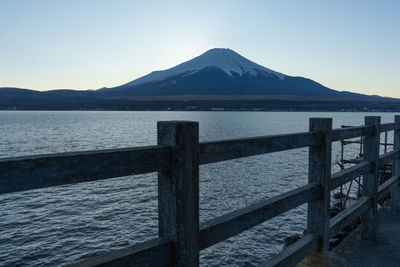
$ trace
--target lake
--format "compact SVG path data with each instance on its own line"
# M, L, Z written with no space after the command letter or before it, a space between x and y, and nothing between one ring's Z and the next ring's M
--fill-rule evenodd
M156 173L144 175L130 176L95 182L71 185L0 195L0 266L57 266L78 261L84 258L129 246L157 236L157 184ZM309 117L332 117L335 128L345 125L362 125L366 116L378 115L382 117L382 122L393 122L394 113L284 112L137 112L123 111L119 112L103 111L0 111L0 158L49 153L130 147L157 144L156 122L166 120L187 120L198 121L200 126L200 141L205 141L307 131ZM307 183L308 148L299 149L204 165L200 167L200 220L204 221L303 185ZM281 250L284 238L296 234L301 234L306 226L306 206L304 205L201 252L201 266L255 266ZM334 143L332 161L333 172L338 170L335 162L340 159L339 143ZM357 146L347 150L347 156L356 156L358 152Z

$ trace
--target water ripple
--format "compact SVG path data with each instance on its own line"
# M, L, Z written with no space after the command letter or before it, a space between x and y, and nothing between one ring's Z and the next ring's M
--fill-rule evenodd
M78 261L85 258L132 245L157 236L157 176L153 174L130 176L107 180L0 195L0 266L57 266ZM200 140L210 140L303 131L308 130L308 117L333 117L337 127L342 124L361 125L363 113L325 113L207 112L0 112L0 157L7 157L45 153L150 145L156 143L156 120L195 120L200 122ZM306 184L307 180L307 148L200 166L200 221L205 221ZM280 216L202 251L200 264L208 266L256 266L280 250L285 237L303 232L306 226L306 207L303 205ZM393 120L393 114L383 114L386 121ZM334 155L338 154L338 146L334 146Z

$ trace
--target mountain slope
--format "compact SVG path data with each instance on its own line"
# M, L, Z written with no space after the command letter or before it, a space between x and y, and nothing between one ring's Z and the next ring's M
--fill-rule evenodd
M206 110L215 105L222 105L229 109L247 109L251 107L262 108L270 107L276 109L291 107L296 107L302 110L328 107L332 109L336 107L342 109L371 107L386 108L385 103L390 103L392 111L398 109L400 100L374 96L370 96L348 92L340 92L326 87L310 79L290 76L277 72L250 61L237 53L229 49L212 49L193 59L166 70L153 72L147 75L117 87L83 91L71 90L61 90L39 91L15 88L0 88L0 109L132 109L136 110L151 109L167 109L171 108L180 109L191 106Z
M271 70L255 63L245 58L232 50L228 49L214 48L197 57L164 71L155 71L149 74L124 85L128 87L146 83L161 81L171 77L178 76L184 77L193 75L202 70L207 68L214 67L220 69L227 75L232 77L234 73L240 76L245 75L250 75L254 76L260 73L271 76L278 77L282 80L286 75Z
M232 50L228 49L215 48L210 50L199 56L193 59L166 70L162 71L156 71L120 86L112 88L108 88L99 90L103 95L132 96L156 96L179 95L286 95L309 96L334 97L340 97L342 93L328 88L318 83L306 78L289 76L272 70L255 63L245 58ZM350 93L345 97L360 97L357 94L353 95Z

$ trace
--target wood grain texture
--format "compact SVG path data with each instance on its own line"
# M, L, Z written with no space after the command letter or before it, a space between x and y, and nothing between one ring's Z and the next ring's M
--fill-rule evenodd
M67 267L95 267L93 266L102 267L125 267L136 266L134 267L172 266L172 242L160 238L156 238L133 246L115 251L108 252L97 256L91 257L73 264L67 265Z
M332 190L346 183L351 181L351 180L364 174L373 170L373 166L372 162L364 161L352 167L351 167L333 174L332 175L331 177L330 190Z
M316 250L318 246L318 236L311 234L307 235L281 251L278 255L274 257L270 260L262 263L260 266L273 267L282 267L293 266L298 263L312 252Z
M363 239L367 240L376 241L377 217L377 201L378 179L379 173L378 169L379 165L379 154L380 132L380 124L381 118L377 116L365 116L365 125L373 127L374 131L373 135L366 136L364 140L364 160L369 161L373 164L373 168L372 172L366 173L363 177L363 183L362 192L363 196L368 197L372 199L372 206L367 212L362 215L361 222L362 220L361 229L361 235Z
M275 217L304 203L318 199L320 196L320 186L316 184L309 184L271 198L270 198L249 206L224 215L213 219L203 224L201 228L199 241L201 250L211 246L226 239L251 228L270 219Z
M399 176L392 176L391 178L386 181L378 187L378 200L382 199L384 197L392 191L399 185Z
M343 128L335 129L332 132L332 140L333 142L363 136L365 136L373 134L373 128L368 126L358 126L356 127Z
M400 150L396 150L392 151L380 156L379 159L379 166L382 166L388 163L399 159L400 157Z
M366 212L372 207L372 199L369 197L363 197L350 207L341 212L334 217L330 220L330 235L331 239L333 237L345 227L348 225L360 216L364 214Z
M281 151L317 145L321 143L321 138L320 134L315 132L313 133L306 132L304 133L299 133L267 136L250 138L236 139L212 142L204 142L200 144L200 164L205 164L229 160L239 158Z
M392 212L400 213L400 185L396 185L393 189L391 193L391 208ZM396 129L394 132L393 136L394 142L394 150L399 152L400 150L400 129ZM400 176L400 159L398 158L393 161L393 176ZM395 119L394 117L395 123L396 123L400 125L400 115L395 115Z
M400 128L400 123L398 122L392 122L394 123L389 123L381 124L380 127L380 132L385 132L395 130L399 130Z
M168 169L169 165L171 148L163 146L150 146L148 147L142 147L78 152L54 154L0 159L0 193L7 193L61 185L93 181L136 174L152 172Z
M332 135L332 119L328 118L310 118L310 132L321 131L323 135L323 140L321 145L317 146L313 146L309 148L309 170L308 183L319 183L321 186L321 195L319 199L308 203L308 217L307 222L308 224L307 229L308 233L319 235L318 251L329 251L329 229L330 207L330 196L331 174Z
M158 138L158 144L172 146L171 163L169 171L158 172L158 181L159 237L166 238L172 240L174 245L173 261L175 266L199 266L199 243L198 239L199 231L199 127L197 122L177 121L157 122Z

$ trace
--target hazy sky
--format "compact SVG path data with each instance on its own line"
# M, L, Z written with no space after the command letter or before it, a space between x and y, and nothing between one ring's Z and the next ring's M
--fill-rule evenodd
M194 1L138 1L40 0L0 0L0 87L9 86L45 90L58 88L81 89L93 89L116 86L128 82L155 70L166 69L192 58L214 47L230 48L261 65L288 75L308 77L333 89L395 97L400 97L400 1L348 1L295 0L289 1L236 1L232 0Z

